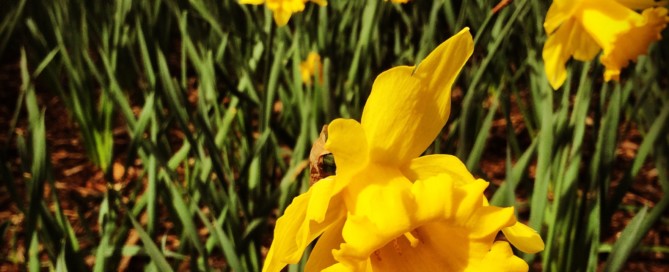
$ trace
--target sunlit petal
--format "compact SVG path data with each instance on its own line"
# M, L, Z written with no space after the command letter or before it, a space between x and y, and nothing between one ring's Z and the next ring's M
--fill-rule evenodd
M614 0L617 2L622 4L627 7L631 9L638 10L643 10L648 8L661 6L665 6L668 4L667 1L644 0L643 0Z
M471 231L470 238L493 239L500 229L514 225L516 220L513 207L504 208L492 206L485 206L477 209L476 215L469 220L468 227Z
M453 226L443 223L432 223L411 232L411 235L419 239L419 244L414 246L403 236L391 240L384 246L369 256L375 271L461 271L469 265L469 259L470 245L478 242L469 240L466 229Z
M474 177L467 169L463 162L458 157L451 155L436 154L432 155L427 155L411 160L410 163L402 168L402 173L411 180L423 180L441 174L450 174L456 184L462 184L469 183L474 181Z
M460 32L439 46L421 62L418 68L403 66L393 68L379 75L373 85L372 90L364 109L361 122L363 126L370 145L372 160L396 166L404 164L418 156L429 146L445 124L450 113L450 107L451 87L459 72L473 51L473 40L467 28Z
M529 270L528 264L521 259L513 255L513 252L508 243L503 241L497 241L492 246L491 250L486 255L481 263L476 263L465 270L473 272L482 271L516 271L520 272Z
M344 242L341 233L346 218L342 218L330 226L318 240L312 251L306 264L305 271L320 271L336 263L332 253L333 249L338 248L340 244Z
M264 1L266 0L239 0L240 5L241 4L245 4L260 5L266 2Z
M328 138L324 147L333 154L337 168L336 171L337 178L333 194L340 191L351 182L352 178L369 164L369 151L365 131L360 123L351 119L336 119L329 124L328 129Z
M458 196L454 195L455 189L455 183L450 175L443 174L439 175L436 175L426 179L417 180L412 186L411 191L417 201L421 201L422 205L419 205L413 215L416 219L417 223L422 223L439 218L447 218L454 213L449 213L452 209L449 207L455 207L454 203L460 200Z
M587 33L581 24L574 24L570 34L568 46L569 47L568 51L573 55L574 59L582 61L589 61L593 59L599 52L601 48L592 37L589 33Z
M545 70L549 83L554 89L558 89L564 82L566 80L567 74L565 66L570 57L569 51L567 49L567 44L562 41L567 39L574 24L574 20L569 20L552 35L548 37L547 41L545 42L542 54L545 66Z
M282 26L286 25L293 13L300 12L304 10L306 0L239 0L239 4L248 4L259 5L265 3L266 7L273 13L273 17L277 26ZM310 1L316 3L322 6L327 6L327 0L312 0Z
M277 26L283 26L287 24L293 12L288 10L282 9L278 10L273 11L273 17Z
M585 31L580 23L574 19L570 19L563 24L554 34L549 37L544 46L543 57L545 63L545 67L549 82L554 89L559 88L565 80L567 75L565 66L567 61L573 56L577 60L588 61L595 57L600 48L590 35Z
M386 169L386 171L376 171L374 176L370 176L365 182L352 183L343 193L349 211L348 220L342 232L346 244L342 245L341 254L356 258L366 257L371 252L385 243L389 237L395 237L411 228L413 218L409 215L416 210L415 201L411 192L412 183L399 174L397 170Z
M472 211L478 207L483 205L485 197L484 197L483 193L488 186L488 182L479 179L474 182L465 184L456 188L462 192L457 195L462 198L457 200L458 205L454 205L455 207L454 213L456 218L463 218L467 219L472 215Z
M545 18L544 27L546 33L551 34L562 24L566 21L572 16L582 0L554 0L547 13Z
M315 3L321 6L327 6L327 1L325 0L310 0L310 1Z
M336 178L335 176L331 176L321 180L312 186L310 190L311 194L308 203L306 218L313 221L318 223L322 222L325 218L329 205L332 199L334 183Z
M323 180L314 185L308 192L294 198L292 203L288 206L284 214L277 220L274 235L281 239L275 239L271 246L262 271L279 271L286 265L290 263L296 263L300 258L305 248L326 229L336 221L344 216L345 209L339 198L335 198L331 199L329 205L321 205L318 207L309 207L313 191L320 191L319 187L326 187L332 180ZM308 213L319 216L319 222L307 217ZM317 208L326 208L328 211L318 211Z
M533 229L528 226L518 222L512 226L502 229L505 236L509 241L513 245L520 250L526 253L536 253L544 249L544 245L543 241L537 232Z

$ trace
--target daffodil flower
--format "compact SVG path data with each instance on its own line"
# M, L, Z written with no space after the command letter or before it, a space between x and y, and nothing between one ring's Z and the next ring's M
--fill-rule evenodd
M543 50L543 56L547 76L552 88L557 89L562 85L566 78L566 62L572 57L577 60L588 61L592 59L602 50L600 61L605 67L604 77L606 81L619 79L621 69L627 66L630 60L635 60L640 54L645 54L650 43L661 39L660 33L666 26L669 21L666 7L655 7L661 3L648 0L555 0L549 9L545 20L544 27L548 37ZM632 9L644 9L640 14Z
M300 68L302 80L306 85L311 85L312 77L316 77L317 82L322 83L323 78L322 71L322 67L321 58L319 54L315 52L310 52L307 57L307 59L300 64Z
M263 267L263 271L278 271L288 264L298 262L307 246L320 236L306 264L306 271L525 271L529 267L524 261L514 255L508 242L494 240L501 229L509 241L522 251L533 253L542 250L544 246L540 236L532 229L516 221L512 208L490 207L483 193L488 183L472 176L458 158L448 155L430 155L419 157L441 131L450 114L451 87L457 75L473 52L473 40L467 28L439 46L416 67L401 66L390 69L377 77L363 111L361 123L350 119L336 119L330 123L325 148L335 156L336 174L318 181L305 193L296 197L276 223L273 241Z
M290 18L293 13L300 12L304 10L306 1L310 1L316 3L322 6L328 5L326 0L239 0L239 4L247 4L258 5L265 4L268 9L272 11L275 22L278 26L282 26L286 25Z

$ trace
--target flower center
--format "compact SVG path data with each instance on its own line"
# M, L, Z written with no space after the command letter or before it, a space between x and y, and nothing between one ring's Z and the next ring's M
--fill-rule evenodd
M403 250L403 246L401 246L402 241L399 240L403 237L408 241L409 245L413 248L417 247L421 241L417 236L418 236L414 229L414 231L405 232L403 235L393 239L391 243L386 246L392 246L393 250L395 251L397 255L403 255ZM378 261L382 260L381 256L381 252L382 248L381 248L374 251L373 254L377 259ZM406 245L404 247L406 250Z

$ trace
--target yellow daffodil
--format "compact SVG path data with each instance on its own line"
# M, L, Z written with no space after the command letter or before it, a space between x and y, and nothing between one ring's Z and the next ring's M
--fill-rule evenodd
M402 4L407 3L410 1L408 0L390 0L392 3L400 3ZM388 1L388 0L384 0L387 1Z
M619 80L620 70L628 65L629 61L634 60L640 55L646 53L650 43L661 39L660 33L666 26L669 21L666 8L655 6L660 3L648 0L555 0L549 9L544 25L545 30L549 36L544 46L543 55L547 75L552 88L557 89L562 85L566 78L566 62L572 57L577 60L586 61L593 59L601 49L603 52L600 58L601 63L605 66L604 80ZM640 14L632 9L644 9Z
M419 157L441 131L450 114L451 85L473 51L473 40L467 28L459 33L440 45L416 67L400 66L384 72L377 77L363 111L361 123L350 119L336 119L330 123L325 148L333 154L336 167L336 174L318 181L305 193L296 197L276 223L273 241L264 264L263 271L278 271L288 264L298 262L307 246L320 236L305 266L308 271L526 271L529 265L514 255L508 242L494 240L501 229L509 241L522 251L533 253L543 250L544 244L539 235L532 229L516 221L512 208L490 207L483 193L488 183L472 176L458 158L448 155L430 155Z
M239 0L239 4L245 4L260 5L264 3L268 9L272 11L275 22L279 26L285 26L293 13L304 11L305 6L305 2L310 1L316 3L322 6L328 5L326 0Z
M317 82L322 83L322 67L321 58L319 54L315 52L310 52L308 55L306 60L300 64L300 68L301 72L302 80L306 85L311 85L311 81L312 77L316 77Z

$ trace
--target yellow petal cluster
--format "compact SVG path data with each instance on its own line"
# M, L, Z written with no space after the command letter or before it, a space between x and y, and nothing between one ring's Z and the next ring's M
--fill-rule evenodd
M555 90L562 85L566 78L566 62L572 57L577 60L586 61L593 59L601 51L600 61L605 67L604 77L606 81L619 79L621 69L627 66L629 62L646 53L650 43L661 39L660 33L666 26L669 21L666 8L656 6L660 3L649 0L554 0L546 16L544 27L548 35L543 51L546 74L551 85ZM634 9L643 9L642 13L637 13Z
M321 58L319 54L315 52L310 52L307 57L307 59L300 64L301 76L303 83L307 85L311 85L312 81L312 77L315 77L318 83L322 83L323 78L322 71L322 65Z
M286 25L290 18L293 13L299 12L303 11L305 7L305 3L309 1L316 3L322 6L328 5L326 0L239 0L239 4L247 4L258 5L265 4L268 9L272 11L275 22L278 26L282 26Z
M475 179L458 158L448 155L434 155L420 156L440 132L449 117L450 109L451 85L473 51L473 41L468 29L464 29L439 46L416 67L400 66L378 75L364 109L361 122L350 119L336 119L330 123L325 148L333 154L337 168L336 175L325 178L316 183L305 193L296 197L277 221L273 240L262 271L279 271L288 264L298 262L307 246L315 239L319 238L306 264L306 271L528 271L528 265L513 254L509 242L522 251L533 253L543 250L544 245L540 236L532 229L516 221L513 209L489 206L483 192L489 184L481 179ZM499 231L503 231L509 241L494 241Z

